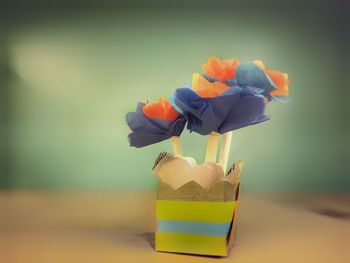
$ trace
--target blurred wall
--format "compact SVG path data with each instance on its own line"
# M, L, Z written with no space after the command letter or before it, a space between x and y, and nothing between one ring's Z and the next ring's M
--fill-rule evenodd
M350 95L344 83L349 70L346 57L349 45L346 33L345 13L340 4L330 2L322 8L304 1L296 5L249 6L237 8L233 5L221 6L197 5L179 8L149 8L136 6L119 8L25 9L10 8L4 13L1 39L1 142L2 154L0 187L17 188L152 188L156 182L150 170L159 151L171 151L168 141L142 149L129 148L127 140L128 129L124 121L125 113L133 110L138 100L157 100L159 96L167 96L174 89L191 80L191 74L200 70L200 65L211 55L222 57L238 57L241 61L262 59L267 66L288 72L291 80L291 104L272 103L267 107L272 119L268 122L234 132L230 161L242 159L246 163L243 179L245 189L249 191L349 191L350 183L348 175L349 123L346 95ZM184 132L183 141L185 155L194 156L200 163L204 158L207 138Z

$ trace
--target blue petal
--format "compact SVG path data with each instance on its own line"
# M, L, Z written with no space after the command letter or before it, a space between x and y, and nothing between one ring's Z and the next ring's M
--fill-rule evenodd
M231 79L225 82L225 84L231 87L239 86L238 85L237 80L238 79L234 78L232 79Z
M257 88L263 90L263 95L268 95L271 91L276 89L275 85L270 78L266 75L264 71L257 66L256 64L252 63L243 63L238 66L236 70L236 77L238 85L242 87L252 87Z
M263 94L265 90L261 88L250 86L246 86L246 89L252 94Z
M168 97L168 99L170 103L176 111L182 115L184 115L184 111L176 105L174 98L174 95L172 95Z
M264 115L265 109L266 104L264 102L264 98L260 96L250 95L241 96L239 100L223 123L220 127L219 132L223 133L241 128L268 120L269 118L268 116Z

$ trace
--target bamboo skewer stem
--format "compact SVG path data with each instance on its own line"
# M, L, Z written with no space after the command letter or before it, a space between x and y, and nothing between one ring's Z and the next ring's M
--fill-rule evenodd
M176 157L182 156L183 155L181 141L180 142L180 137L178 136L173 136L169 139L171 139L171 142L173 150L173 155Z
M219 137L219 134L215 132L213 132L209 135L208 136L208 140L206 152L205 158L205 162L211 162L216 163L217 153Z
M223 135L223 141L220 153L219 162L220 166L224 169L224 175L226 172L230 151L232 139L232 131L228 132Z

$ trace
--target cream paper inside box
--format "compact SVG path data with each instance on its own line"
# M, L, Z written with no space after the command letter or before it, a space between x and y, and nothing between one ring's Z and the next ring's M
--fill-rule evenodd
M243 166L243 161L236 162L229 171L225 175L221 166L215 163L204 163L199 165L195 165L189 160L182 157L174 157L167 153L161 153L157 159L153 168L154 173L158 178L156 212L157 226L155 236L155 247L156 251L184 253L218 256L227 256L233 244L236 220L236 215L240 183L240 177Z

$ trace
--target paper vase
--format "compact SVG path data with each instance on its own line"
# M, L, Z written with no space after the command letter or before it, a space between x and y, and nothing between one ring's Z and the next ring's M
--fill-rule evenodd
M234 243L237 214L237 209L240 183L239 179L242 168L243 162L239 161L229 170L226 175L215 181L209 188L205 188L193 180L187 182L175 190L160 178L158 177L156 208L156 215L157 225L155 233L155 251L182 253L215 256L227 256ZM153 171L157 170L157 167L170 155L163 153L157 158Z

